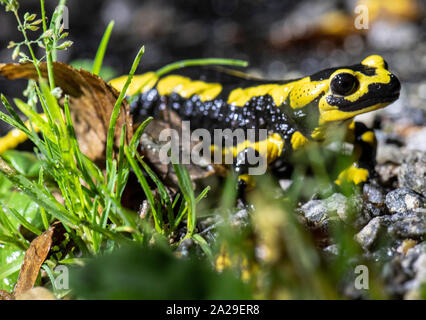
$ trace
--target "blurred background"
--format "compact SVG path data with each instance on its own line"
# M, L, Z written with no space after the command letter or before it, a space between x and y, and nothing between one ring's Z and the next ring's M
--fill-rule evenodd
M372 53L383 54L392 68L406 81L419 81L426 76L426 20L423 13L425 0L338 0L316 1L304 0L180 0L176 1L158 0L105 0L74 0L68 1L70 38L75 44L59 58L67 63L79 59L93 59L101 37L109 21L116 20L113 35L104 64L113 67L118 74L126 73L140 45L145 43L146 49L142 64L143 69L152 69L180 59L210 57L220 57L244 59L249 61L251 70L267 77L278 78L311 73L327 67L355 63ZM10 62L11 51L5 48L9 41L21 39L13 15L0 10L0 62ZM353 25L357 16L356 7L365 4L369 9L369 16L366 29L357 30ZM27 12L40 12L38 1L21 0L21 14ZM58 1L47 1L48 17Z

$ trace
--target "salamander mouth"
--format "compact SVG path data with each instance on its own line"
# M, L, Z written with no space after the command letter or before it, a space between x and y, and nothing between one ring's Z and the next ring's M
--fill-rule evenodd
M356 111L368 108L378 104L387 103L389 104L395 101L399 98L399 92L387 96L363 99L354 104L351 105L346 107L341 108L339 107L340 110L345 111L351 112L352 111Z

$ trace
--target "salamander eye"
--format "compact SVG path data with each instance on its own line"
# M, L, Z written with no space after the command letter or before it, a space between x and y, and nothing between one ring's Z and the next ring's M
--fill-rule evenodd
M356 77L348 73L340 73L333 78L331 82L331 88L333 93L340 95L346 96L351 94L355 92L359 85L359 83Z

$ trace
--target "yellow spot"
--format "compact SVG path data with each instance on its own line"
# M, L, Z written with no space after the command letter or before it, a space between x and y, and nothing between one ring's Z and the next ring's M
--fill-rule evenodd
M402 244L399 246L397 250L405 255L407 254L408 250L412 248L417 245L417 241L410 239L405 239L407 240L403 240Z
M251 190L255 188L255 183L253 177L247 174L245 174L238 176L239 181L240 180L243 180L246 184L246 189L244 190L248 191Z
M307 144L309 140L298 131L297 131L295 132L294 132L291 138L291 143L294 150L299 149L297 148L302 147Z
M340 173L337 180L334 182L340 186L343 181L352 182L355 184L358 184L367 181L369 175L368 170L363 168L359 168L354 165L351 165L351 166Z
M381 56L377 55L371 55L363 60L362 63L364 65L375 68L384 68L385 66L385 62L383 58Z
M311 137L316 140L323 140L325 138L326 132L326 126L318 126L320 127L316 127L311 134Z
M223 272L223 271L231 266L231 262L230 258L229 253L226 249L226 246L222 245L220 252L216 259L215 264L215 268L217 272Z
M273 161L281 155L284 147L284 142L281 136L277 133L273 133L265 140L253 142L248 140L238 144L238 145L226 148L226 147L222 150L222 154L226 159L230 154L234 158L242 151L248 148L251 148L257 151L263 158L267 159L267 163L271 163ZM212 144L212 153L218 147Z
M355 122L353 121L349 124L348 129L350 130L354 130L355 128Z
M249 269L251 269L249 265L248 261L246 257L243 257L243 260L241 264L241 277L242 281L247 282L251 279L252 274L252 270Z
M189 78L177 75L171 75L161 79L158 83L157 88L160 95L169 95L174 92L178 94L184 98L189 98L194 95L198 95L201 101L210 101L214 99L219 95L222 90L221 84L217 83L208 83L201 81L194 81Z
M361 137L362 140L367 143L374 146L375 144L376 146L376 139L375 135L373 131L366 131L368 132L363 133Z
M154 72L149 72L144 74L134 76L129 86L127 91L127 95L133 95L138 93L145 92L153 88L158 79ZM110 81L109 84L117 90L121 92L129 76L125 75Z
M1 154L8 150L14 149L21 143L22 143L28 139L28 136L23 132L18 129L12 129L12 130L8 132L5 136L0 138L0 154ZM38 127L33 124L32 126L34 130L36 133L40 131ZM26 121L25 123L26 127L30 129L31 128L30 121ZM47 118L45 114L41 114L40 116L47 122Z
M243 106L254 97L267 95L271 96L276 106L282 105L290 95L290 106L293 108L301 108L308 104L318 97L319 94L322 93L326 85L326 81L310 81L309 76L301 79L281 85L277 84L266 84L242 89L241 87L230 92L227 102L229 104L233 104L237 106Z

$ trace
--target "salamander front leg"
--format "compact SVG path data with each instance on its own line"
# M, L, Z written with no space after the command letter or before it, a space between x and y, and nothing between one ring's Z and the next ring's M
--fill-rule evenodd
M243 198L245 192L251 190L255 187L255 183L253 177L249 175L249 170L252 166L249 161L250 153L256 152L250 148L246 148L238 153L234 159L233 166L233 172L237 177L237 181L238 195Z

